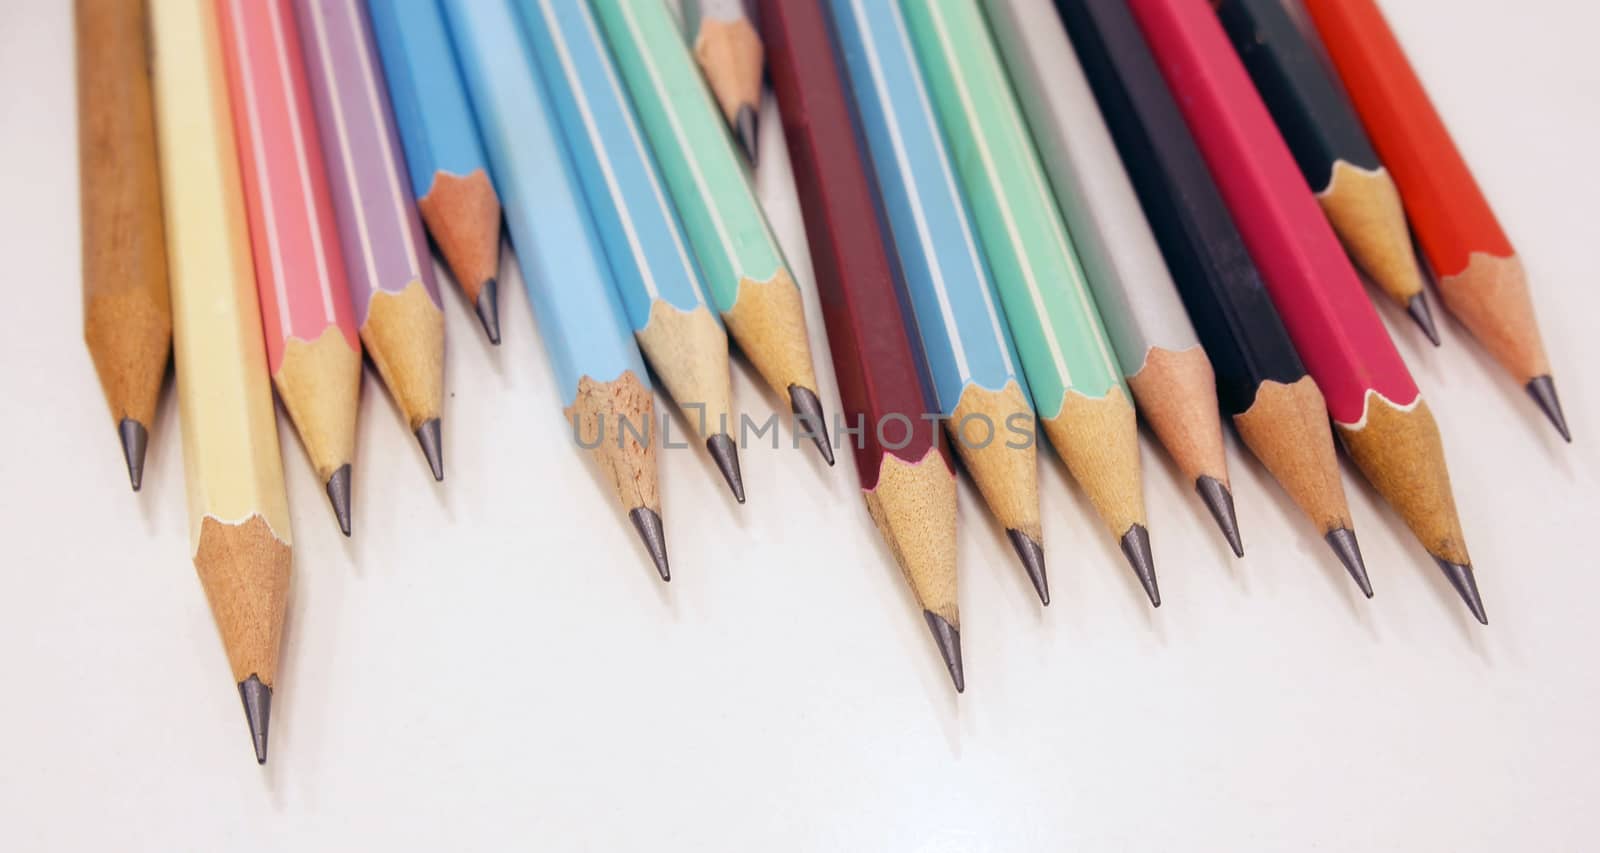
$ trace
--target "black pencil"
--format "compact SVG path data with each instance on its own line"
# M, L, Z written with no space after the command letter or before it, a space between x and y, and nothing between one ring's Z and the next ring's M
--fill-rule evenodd
M1197 332L1214 365L1222 411L1231 417L1242 438L1312 521L1366 595L1372 595L1350 518L1322 394L1304 369L1201 155L1124 0L1057 0L1056 5Z
M1435 346L1439 341L1423 289L1423 280L1412 246L1398 188L1376 154L1352 106L1317 53L1313 41L1299 29L1279 0L1213 0L1218 16L1312 191L1356 265L1393 301L1406 310Z

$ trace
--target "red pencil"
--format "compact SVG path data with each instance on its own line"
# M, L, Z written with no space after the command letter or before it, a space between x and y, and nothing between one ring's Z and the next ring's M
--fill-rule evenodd
M1374 145L1397 182L1412 225L1438 279L1439 291L1446 305L1534 399L1566 441L1571 441L1534 315L1524 268L1380 11L1370 0L1311 0L1306 5Z
M1401 514L1480 621L1487 624L1454 505L1438 429L1427 406L1361 286L1356 275L1207 0L1130 0L1130 4L1205 158L1300 355L1325 396L1338 432L1351 456L1377 489Z
M854 132L853 117L834 56L822 3L762 0L759 18L809 242L842 404L848 419L865 430L856 440L855 459L867 506L918 600L958 692L965 689L960 647L955 558L956 493L953 468L936 423L923 417L938 410L925 398L916 354L901 313L894 274L877 218L872 188Z

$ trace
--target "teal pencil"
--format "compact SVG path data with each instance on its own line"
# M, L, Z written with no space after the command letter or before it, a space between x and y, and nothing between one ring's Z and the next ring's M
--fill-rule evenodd
M738 501L745 501L735 442L730 436L728 345L724 329L706 302L698 269L687 246L677 215L667 195L596 23L586 4L567 0L515 0L542 78L553 102L597 224L623 304L641 349L705 444Z
M661 515L654 445L649 436L654 414L648 377L621 305L574 166L559 139L553 107L535 75L518 20L508 0L445 0L443 7L487 149L495 183L502 193L508 225L543 342L554 369L563 404L580 443L590 450L607 475L663 580L670 580Z

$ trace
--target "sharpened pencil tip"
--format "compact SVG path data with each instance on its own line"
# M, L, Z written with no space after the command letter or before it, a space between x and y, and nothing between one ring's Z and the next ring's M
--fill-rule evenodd
M1474 571L1470 565L1453 563L1435 556L1435 562L1480 624L1487 626L1488 622L1483 603L1476 584Z
M434 418L424 422L415 433L435 480L441 482L444 478L442 451L441 426L439 418Z
M1161 600L1147 530L1144 525L1133 524L1121 538L1121 549L1154 607L1160 608Z
M347 538L351 535L350 497L351 481L351 465L347 463L337 468L327 481L326 490L341 531Z
M1371 599L1374 595L1355 534L1352 530L1343 527L1332 530L1324 536L1325 540L1358 586L1366 598Z
M260 765L265 765L267 758L267 749L272 693L271 688L262 683L257 675L253 674L248 679L238 683L238 687L251 736L256 759Z
M664 531L661 518L658 513L646 507L639 507L629 511L629 518L648 551L656 569L664 582L670 582L671 578L666 549Z
M1441 343L1425 293L1419 293L1410 298L1407 305L1407 312L1416 324L1435 347L1439 347Z
M731 437L725 433L719 433L708 438L705 445L737 501L742 505L746 500L739 460L735 443Z
M942 617L925 609L924 616L958 694L964 692L964 668L962 658L959 630L951 625Z
M1568 426L1551 376L1543 375L1535 377L1527 383L1526 388L1528 392L1568 444L1572 441Z
M756 111L750 105L740 106L735 118L735 127L738 139L752 167L756 166L758 162L758 119Z
M1234 500L1228 487L1215 478L1203 475L1196 480L1196 490L1207 507L1236 557L1242 557L1244 552L1236 518Z
M1048 606L1050 602L1044 555L1041 544L1032 537L1019 530L1007 529L1007 535L1014 547L1043 605Z
M490 278L484 282L475 303L475 311L491 344L498 346L501 342L501 338L498 305L498 287L496 279Z
M131 418L123 418L119 423L119 433L132 490L138 492L141 488L144 463L148 440L148 433L143 424Z
M792 410L811 436L819 451L829 466L835 465L835 458L828 435L825 420L820 402L813 391L798 385L789 386Z

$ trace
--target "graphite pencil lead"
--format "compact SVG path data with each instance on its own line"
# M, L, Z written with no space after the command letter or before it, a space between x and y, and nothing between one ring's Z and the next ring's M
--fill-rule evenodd
M1050 602L1044 555L1041 544L1022 530L1008 529L1006 533L1018 555L1043 605L1048 606Z
M1407 312L1416 324L1435 347L1441 346L1441 341L1428 302L1424 293L1416 293L1407 303Z
M1236 557L1243 557L1242 541L1238 530L1233 497L1229 488L1214 477L1203 475L1196 479L1196 490L1207 507Z
M926 609L923 615L934 638L957 692L964 693L964 668L962 658L959 630L950 624L942 617Z
M1547 375L1536 376L1527 383L1526 388L1528 392L1568 444L1572 441L1568 426L1551 376Z
M268 734L272 694L271 688L262 683L257 675L253 674L238 684L238 687L251 736L255 756L259 764L264 765L267 759Z
M124 454L132 490L138 492L141 488L144 463L148 439L148 433L143 424L133 418L123 418L119 424L119 434Z
M1323 537L1358 586L1368 600L1373 597L1373 592L1355 534L1351 529L1341 527L1331 531Z
M440 418L434 418L424 422L417 430L415 434L436 481L442 481L444 477L442 453L441 428Z
M1160 607L1161 599L1154 567L1147 529L1142 524L1133 524L1121 538L1121 549L1154 607Z
M1483 625L1488 625L1486 613L1476 584L1474 572L1470 565L1453 563L1435 556L1435 561L1448 580L1467 605L1476 619Z
M827 432L826 423L820 402L813 391L798 385L789 386L792 410L805 425L810 432L814 442L828 465L833 466L836 462Z
M670 582L671 578L666 549L663 525L659 514L647 507L639 507L630 511L629 517L639 536L645 545L658 572L664 582Z
M341 531L347 538L351 535L350 497L351 481L351 465L346 463L334 471L327 481L326 490Z
M735 443L731 437L725 433L719 433L708 438L706 444L708 450L737 501L742 505L746 500L739 460Z
M475 303L475 311L491 344L498 346L501 342L498 302L498 285L496 279L490 278L484 282Z
M740 107L736 115L735 124L738 139L752 167L756 166L758 162L758 120L756 111L748 104Z

